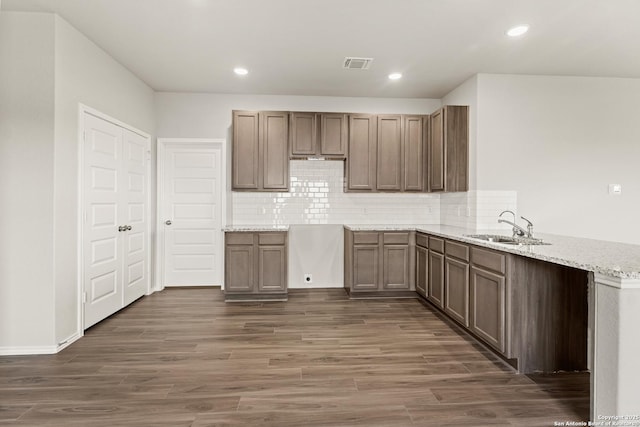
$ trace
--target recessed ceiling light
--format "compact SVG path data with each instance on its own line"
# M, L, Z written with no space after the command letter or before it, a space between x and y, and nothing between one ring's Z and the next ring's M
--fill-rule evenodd
M510 28L506 33L507 35L511 37L516 37L520 36L524 34L528 31L529 27L528 25L521 25Z
M240 67L236 67L235 69L234 67L234 73L238 75L246 75L248 74L248 70L245 68Z
M392 73L387 77L391 80L397 80L403 77L401 73Z

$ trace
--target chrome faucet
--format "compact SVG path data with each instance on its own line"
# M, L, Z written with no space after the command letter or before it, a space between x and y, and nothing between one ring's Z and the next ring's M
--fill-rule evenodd
M525 236L525 234L527 238L533 238L533 223L524 217L520 217L528 223L527 230L516 224L516 216L514 212L510 210L506 210L501 212L498 219L498 223L506 223L512 226L513 237L520 236ZM507 219L502 219L502 215L506 213L510 213L513 217L513 221L505 220Z

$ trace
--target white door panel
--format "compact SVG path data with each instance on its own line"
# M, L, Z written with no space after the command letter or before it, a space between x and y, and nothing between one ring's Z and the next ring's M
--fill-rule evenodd
M108 316L122 307L122 291L119 285L120 275L121 250L118 227L121 221L118 203L119 199L118 188L121 164L122 136L122 129L110 123L90 115L85 115L84 177L83 177L86 220L84 224L83 237L84 256L83 277L85 291L87 295L85 306L85 329Z
M123 132L124 167L127 178L127 191L123 193L123 199L122 206L124 210L125 222L129 229L123 235L123 259L125 264L124 273L124 305L128 305L145 294L148 288L149 280L147 276L147 255L148 251L145 244L148 240L148 233L146 177L146 147L147 139L126 129Z
M85 113L84 122L83 198L85 219L83 226L83 286L87 296L84 308L84 325L85 329L114 313L146 293L149 282L147 265L149 253L148 245L147 194L147 163L146 156L148 139L107 121ZM124 231L119 230L124 226L129 226Z
M164 155L161 216L160 220L164 228L164 274L163 281L166 286L197 285L220 285L222 281L221 229L222 225L222 190L221 186L222 170L222 152L221 148L184 144L168 144ZM164 224L168 220L172 225Z

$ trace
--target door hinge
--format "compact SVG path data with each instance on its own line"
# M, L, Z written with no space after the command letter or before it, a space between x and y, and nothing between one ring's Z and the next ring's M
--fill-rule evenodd
M85 303L87 302L87 294L88 293L84 292L82 294L82 302Z

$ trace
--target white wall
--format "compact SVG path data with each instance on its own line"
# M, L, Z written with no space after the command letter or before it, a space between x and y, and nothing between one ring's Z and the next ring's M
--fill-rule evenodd
M433 99L378 98L338 97L259 95L202 94L157 92L155 98L156 104L157 135L161 137L227 138L227 132L232 120L232 110L318 111L333 112L428 114L439 108L441 100Z
M152 135L153 146L155 150L154 93L152 89L64 20L56 15L55 22L55 157L55 242L56 338L59 343L77 332L77 296L78 247L77 243L78 205L78 108L79 102ZM151 210L155 213L155 201ZM150 172L155 178L155 171Z
M518 194L518 214L530 218L538 231L590 238L640 244L640 228L636 223L640 207L640 79L588 78L574 77L497 75L480 74L478 80L477 184L478 190L516 190ZM608 184L622 184L623 192L621 196L608 195Z
M53 194L54 74L54 17L48 14L4 12L0 13L0 216L0 334L0 353L36 346L41 348L54 346L53 227Z
M82 103L151 134L155 131L153 92L150 88L62 19L52 14L9 12L0 13L0 192L2 215L0 229L0 353L31 353L55 351L58 343L78 334L77 226L78 222L78 106Z

